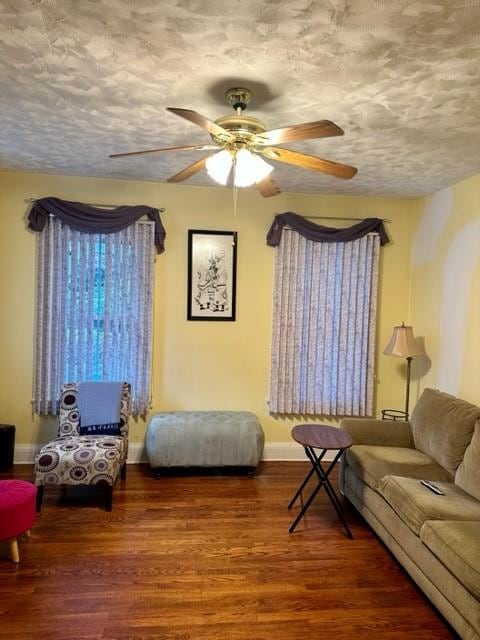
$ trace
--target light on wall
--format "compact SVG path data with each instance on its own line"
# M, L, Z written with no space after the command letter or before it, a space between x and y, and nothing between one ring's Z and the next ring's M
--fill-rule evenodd
M413 327L407 326L402 322L402 326L395 326L390 340L383 353L389 355L406 358L407 364L406 394L405 397L405 419L408 420L409 414L409 396L411 368L411 362L414 357L425 355L425 352L422 346L416 339L413 333Z
M262 158L245 148L233 151L223 150L209 157L206 161L206 169L209 175L219 184L226 185L233 165L234 171L234 185L238 187L245 187L250 186L262 180L268 176L273 169L273 166L264 161Z

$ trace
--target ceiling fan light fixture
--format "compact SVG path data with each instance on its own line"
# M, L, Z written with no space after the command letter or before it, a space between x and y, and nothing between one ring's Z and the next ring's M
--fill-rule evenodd
M226 185L233 163L233 158L231 152L227 150L223 150L207 158L205 165L207 172L211 178L221 185Z
M135 156L166 151L209 151L207 155L192 163L174 175L168 178L166 182L182 182L205 169L210 177L216 182L224 186L228 183L233 168L233 187L249 187L255 184L259 193L266 198L280 193L279 187L269 174L273 171L273 167L261 157L308 169L348 180L357 173L357 169L347 165L276 146L281 143L343 135L343 130L330 120L317 120L275 129L267 129L263 122L244 113L252 94L250 90L243 87L232 87L224 95L235 111L235 115L223 116L213 121L190 109L181 109L177 107L167 107L168 111L200 127L209 133L213 143L175 146L112 154L111 159L126 156ZM214 150L219 152L212 155Z
M276 144L343 135L343 130L330 120L320 120L268 130L263 122L244 113L252 94L250 90L242 87L233 87L224 94L235 111L235 115L223 116L213 121L190 109L167 107L168 111L200 127L209 133L213 143L175 146L112 154L112 158L172 151L208 151L209 153L166 180L170 183L177 183L188 179L205 169L210 177L219 184L225 186L228 182L233 167L233 187L246 187L254 185L262 196L269 197L281 193L278 185L269 175L274 168L261 157L344 179L353 178L357 172L357 168L277 146ZM212 155L214 150L219 152Z
M273 169L273 166L264 161L262 158L246 149L242 148L237 152L235 157L234 178L234 184L238 187L247 187L259 182L268 176Z

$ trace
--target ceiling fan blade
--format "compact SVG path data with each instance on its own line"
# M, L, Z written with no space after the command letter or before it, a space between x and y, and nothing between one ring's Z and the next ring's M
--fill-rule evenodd
M232 140L233 136L225 129L214 122L206 118L200 114L192 110L179 108L174 108L168 107L167 110L199 126L215 136L220 136L226 140Z
M199 151L206 150L216 150L221 148L217 145L211 144L207 144L203 145L201 144L199 145L190 145L173 147L161 148L155 149L121 153L113 154L109 155L110 158L114 158L130 156L147 154L168 151L193 150Z
M351 166L338 163L317 157L278 147L270 147L260 152L270 159L324 173L345 179L349 179L355 176L357 172L356 168Z
M258 134L254 144L263 145L269 145L309 139L328 137L343 135L344 131L333 122L326 120L310 122L277 129Z
M206 160L213 154L208 154L208 155L198 160L185 168L176 174L167 179L167 182L172 183L180 182L186 180L198 172L205 168Z
M260 181L256 183L256 187L260 194L264 197L269 197L277 195L281 193L281 191L276 182L269 176Z

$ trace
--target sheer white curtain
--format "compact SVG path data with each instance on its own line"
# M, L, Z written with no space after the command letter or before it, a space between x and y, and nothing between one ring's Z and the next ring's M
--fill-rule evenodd
M380 240L377 234L369 234L358 240L342 243L324 243L308 240L295 231L285 229L276 252L270 392L270 412L284 414L341 415L361 416L372 415L376 309Z
M34 407L35 413L55 413L62 383L92 380L128 381L132 386L133 414L147 413L150 398L154 250L154 225L150 222L138 222L119 232L110 234L90 234L77 232L51 216L47 225L37 239L37 260L35 350Z

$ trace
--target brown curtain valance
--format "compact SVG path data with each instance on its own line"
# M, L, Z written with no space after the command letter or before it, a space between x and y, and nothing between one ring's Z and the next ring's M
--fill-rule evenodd
M366 218L358 223L346 228L337 228L324 226L316 224L297 214L292 212L286 212L275 216L274 220L268 232L266 241L268 246L278 246L281 239L283 228L287 225L308 239L317 242L349 242L360 238L371 232L377 232L380 237L380 242L382 246L388 243L389 239L382 220L377 218Z
M65 224L78 231L89 233L114 233L126 228L144 216L155 223L155 244L159 254L163 252L166 233L160 218L159 210L145 205L125 206L120 206L113 209L105 209L88 205L82 203L63 200L55 197L46 197L35 201L28 215L28 227L34 231L41 232L45 227L49 214L53 214Z

